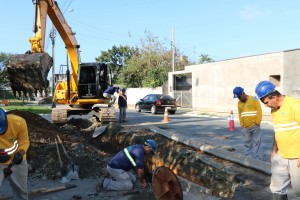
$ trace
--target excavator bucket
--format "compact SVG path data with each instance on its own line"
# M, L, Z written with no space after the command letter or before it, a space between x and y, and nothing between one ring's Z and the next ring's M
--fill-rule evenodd
M36 97L38 92L42 96L45 94L46 97L48 94L49 81L47 79L48 74L53 64L53 60L48 53L36 53L32 54L17 54L10 56L9 63L7 67L7 71L9 75L10 83L15 97L17 92L20 97L23 91L23 93L26 98L29 95L30 98L34 93Z

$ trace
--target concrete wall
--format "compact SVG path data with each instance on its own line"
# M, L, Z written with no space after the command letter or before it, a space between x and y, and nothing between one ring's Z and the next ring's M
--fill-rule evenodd
M145 96L149 94L161 94L163 93L163 89L162 87L158 87L156 88L128 88L126 91L127 99L127 103L130 105L135 105L136 102L141 99Z
M300 67L298 67L300 59L300 51L292 51L290 52L281 52L245 57L227 60L204 64L186 66L184 71L176 72L174 73L183 73L192 72L192 83L193 109L215 112L229 112L232 110L237 113L237 100L234 100L232 91L234 87L239 86L244 87L246 94L255 96L255 88L258 83L263 80L269 80L270 76L276 75L280 76L283 80L277 89L282 92L282 83L295 82L291 78L295 79L300 73ZM265 113L269 113L270 109L262 105L263 111ZM169 75L169 83L171 86L173 74L172 71ZM293 92L300 93L300 87L294 87ZM293 74L294 68L297 68L296 73ZM285 73L282 72L285 66ZM172 95L172 90L168 91Z
M299 49L295 50L285 51L283 53L283 66L282 85L282 90L283 94L289 95L293 96L300 99L300 51Z

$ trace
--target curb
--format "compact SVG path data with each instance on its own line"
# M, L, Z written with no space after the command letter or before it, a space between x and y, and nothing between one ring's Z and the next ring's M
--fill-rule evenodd
M268 175L271 175L271 163L251 158L252 157L248 157L232 152L228 151L224 149L220 148L193 140L194 141L188 140L177 134L170 134L169 132L154 126L149 126L150 130L154 132L162 135L176 141L195 148L207 153L211 154L215 156L235 163L242 165L246 167L260 171Z

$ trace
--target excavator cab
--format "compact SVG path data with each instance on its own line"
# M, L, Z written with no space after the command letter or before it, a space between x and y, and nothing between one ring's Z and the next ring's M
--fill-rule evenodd
M78 79L78 95L79 99L95 99L104 98L103 95L104 90L107 89L110 84L110 77L109 75L110 73L106 63L82 63L84 64L80 64L79 68Z

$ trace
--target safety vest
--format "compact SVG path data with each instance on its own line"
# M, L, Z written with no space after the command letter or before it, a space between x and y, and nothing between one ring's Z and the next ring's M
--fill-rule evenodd
M11 147L4 149L4 153L5 152L9 155L10 155L17 151L19 144L18 146L18 141L16 140Z
M300 129L300 125L296 122L290 122L292 123L280 124L275 124L273 125L274 127L275 132L286 131L298 129Z
M136 167L136 163L130 154L127 148L124 148L124 150L125 154L133 166Z
M241 117L255 116L257 115L257 111L250 111L246 112L241 112Z

